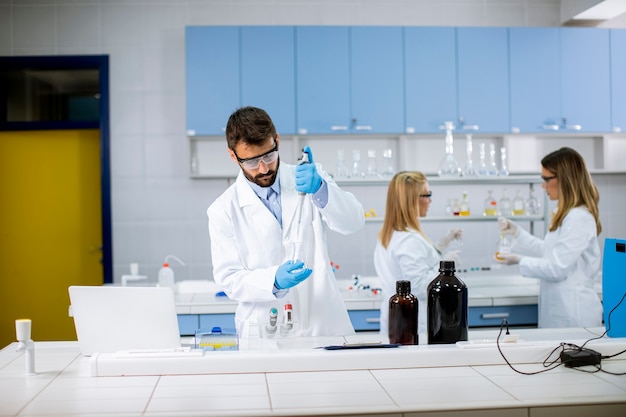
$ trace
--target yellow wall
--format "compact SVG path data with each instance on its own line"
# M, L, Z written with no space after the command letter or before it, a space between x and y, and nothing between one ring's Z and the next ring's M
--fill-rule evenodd
M104 281L101 261L102 227L100 169L100 136L98 130L57 130L42 131L0 132L0 347L15 340L15 318L29 318L33 320L32 340L76 340L73 321L68 315L69 299L67 289L69 285L100 285Z

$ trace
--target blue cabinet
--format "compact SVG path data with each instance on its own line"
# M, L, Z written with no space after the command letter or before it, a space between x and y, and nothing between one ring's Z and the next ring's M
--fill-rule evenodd
M296 132L295 125L295 28L290 26L243 26L241 30L241 105L259 107L267 111L274 123L278 132L285 134L292 134Z
M538 322L538 305L515 305L512 306L469 307L469 327L489 327L500 326L503 319L507 320L509 325L514 326L536 326Z
M196 26L186 27L185 43L186 47L186 110L187 118L186 123L188 135L223 135L229 115L240 105L240 45L239 27Z
M508 37L508 32L506 28L457 28L458 90L458 120L457 127L468 126L478 126L481 133L496 133L507 132L510 126L509 113Z
M350 32L351 38L351 49L350 53L351 69L350 85L351 91L351 100L352 130L358 133L395 133L402 132L404 127L404 91L403 68L403 29L399 27L352 27Z
M380 310L376 309L377 310L348 310L348 312L350 319L355 331L380 331Z
M562 131L579 132L606 132L610 130L611 102L609 47L609 31L602 29L574 28L510 28L511 119L511 130L515 132L530 133Z
M303 134L352 133L398 133L404 129L404 112L402 27L298 27L296 31L297 37L297 119L298 131Z
M178 318L179 330L181 336L194 336L197 329L211 329L216 326L225 329L235 329L235 313L225 313L223 314L180 314L176 317Z
M456 41L456 29L451 27L406 27L405 32L404 51L405 73L406 113L406 125L405 132L410 133L439 133L445 121L452 121L456 123L458 118L457 110Z
M612 29L610 33L611 73L612 99L611 103L612 129L615 132L626 132L626 30L620 29Z
M178 318L179 330L181 336L191 336L195 335L195 331L199 328L199 318L197 314L180 314L176 317Z
M305 26L296 28L297 61L296 59L297 77L297 125L299 133L308 134L347 133L351 126L350 101L350 83L349 28L338 26Z

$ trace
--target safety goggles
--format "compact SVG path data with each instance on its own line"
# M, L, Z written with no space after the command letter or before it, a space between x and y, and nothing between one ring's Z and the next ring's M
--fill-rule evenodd
M273 149L261 155L255 157L249 158L240 158L233 149L233 152L242 168L249 170L253 170L258 168L262 161L266 166L274 162L278 159L278 145L276 141Z

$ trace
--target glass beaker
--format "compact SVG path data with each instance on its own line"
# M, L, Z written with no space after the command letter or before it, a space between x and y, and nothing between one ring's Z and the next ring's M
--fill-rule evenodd
M376 164L376 151L372 149L367 150L368 157L368 161L366 171L366 175L369 177L374 177L378 176L378 172Z
M349 173L347 168L345 164L345 154L343 149L338 149L337 152L337 161L335 173L335 178L347 178L349 177Z
M524 200L521 196L520 190L517 190L516 193L515 197L513 200L513 215L517 216L526 214L525 208L525 204Z
M445 122L446 135L445 138L445 154L439 165L438 174L440 176L460 176L461 170L453 154L453 138L452 131L454 128L453 122Z
M393 166L393 153L392 149L385 149L383 152L383 157L385 161L385 168L382 174L382 175L386 177L390 177L394 175L395 173Z
M498 204L496 200L493 196L492 194L492 190L488 190L488 197L485 199L484 204L484 210L483 214L486 216L497 216L498 214Z
M508 197L506 188L504 188L502 192L502 195L498 203L499 211L501 215L505 216L509 216L513 214L512 203L510 198Z
M361 157L360 150L352 150L352 174L351 172L352 177L359 178L363 176L364 176L364 172L362 171L361 164Z

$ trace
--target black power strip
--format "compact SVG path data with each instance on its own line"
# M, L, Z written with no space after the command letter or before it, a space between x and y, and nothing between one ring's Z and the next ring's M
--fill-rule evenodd
M569 349L565 350L560 353L560 358L561 362L567 367L577 367L591 365L599 365L601 362L601 354L591 349L583 348L581 349Z

